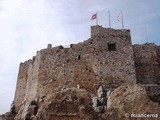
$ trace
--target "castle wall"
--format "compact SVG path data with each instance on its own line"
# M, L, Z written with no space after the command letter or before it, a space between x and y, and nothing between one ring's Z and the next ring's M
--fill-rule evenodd
M39 70L40 56L41 56L40 53L37 53L37 55L33 57L32 62L33 63L29 65L28 72L27 71L28 76L27 81L25 95L25 99L31 100L36 98L34 97L37 97L38 78Z
M70 87L78 87L87 89L90 93L96 93L98 86L102 84L107 86L110 90L124 84L129 83L136 83L136 76L134 63L133 58L133 51L131 41L130 30L118 30L102 28L101 26L92 26L91 29L91 38L83 42L76 44L71 44L69 48L63 48L63 46L53 47L49 43L48 48L40 50L35 57L31 60L20 65L20 68L17 83L16 93L15 98L15 102L20 103L25 99L31 100L35 98L35 97L39 97L46 96L46 94L52 93Z
M135 64L136 70L136 72L137 82L144 85L149 96L150 95L156 95L160 93L160 46L156 46L155 44L151 43L147 43L143 45L133 45L134 57Z
M25 95L26 87L28 76L27 71L28 73L29 65L32 64L32 60L29 60L25 62L20 64L19 69L19 71L17 81L16 90L15 95L14 102L16 106L19 106L24 99Z
M107 85L111 88L130 82L136 82L134 62L133 59L133 52L131 43L130 30L121 30L105 29L100 26L95 26L91 28L91 38L84 42L77 44L72 44L70 48L64 48L61 46L52 48L51 46L48 48L40 51L41 56L40 59L40 66L38 78L38 92L39 96L44 96L45 94L54 92L69 87L75 87L79 86L86 89L91 92L96 92L98 85L103 83ZM116 44L116 51L108 51L108 44Z
M135 64L136 68L137 82L143 84L157 84L160 79L160 68L158 64L158 58L156 45L151 43L147 43L143 45L133 45L134 57Z

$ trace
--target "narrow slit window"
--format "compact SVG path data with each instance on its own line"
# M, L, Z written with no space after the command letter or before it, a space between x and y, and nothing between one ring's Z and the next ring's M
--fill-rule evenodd
M80 54L79 56L78 54L78 60L82 59L81 58Z
M116 51L116 44L108 44L108 51Z

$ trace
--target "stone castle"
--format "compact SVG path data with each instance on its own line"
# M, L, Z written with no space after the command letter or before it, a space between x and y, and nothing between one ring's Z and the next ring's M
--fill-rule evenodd
M109 28L105 28L98 26L91 26L91 37L87 40L83 42L76 44L71 44L69 48L64 48L63 46L53 47L50 43L47 48L36 52L38 53L32 59L20 64L17 82L16 93L15 92L14 105L19 106L25 99L31 100L37 97L42 97L48 94L62 90L66 88L74 87L83 88L92 93L96 93L98 86L103 84L109 89L113 89L125 84L132 83L139 83L145 85L146 89L149 94L159 94L160 76L160 47L152 43L147 43L143 45L132 45L131 39L130 30L117 30Z

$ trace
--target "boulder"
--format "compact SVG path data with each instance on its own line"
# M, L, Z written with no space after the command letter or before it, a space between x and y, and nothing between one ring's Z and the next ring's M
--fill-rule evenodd
M121 86L114 90L109 97L107 103L107 111L102 115L102 119L105 120L116 120L121 119L121 120L125 119L130 119L131 117L135 117L140 114L159 114L160 112L160 108L159 104L150 100L147 94L144 86L142 85L136 84L133 84L129 85ZM136 120L144 120L144 117L137 117ZM149 120L151 119L150 117L146 117L145 120Z

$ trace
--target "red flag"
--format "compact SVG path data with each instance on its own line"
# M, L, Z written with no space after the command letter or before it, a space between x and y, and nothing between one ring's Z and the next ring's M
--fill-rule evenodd
M91 19L93 20L97 18L97 13L93 15L92 15Z

